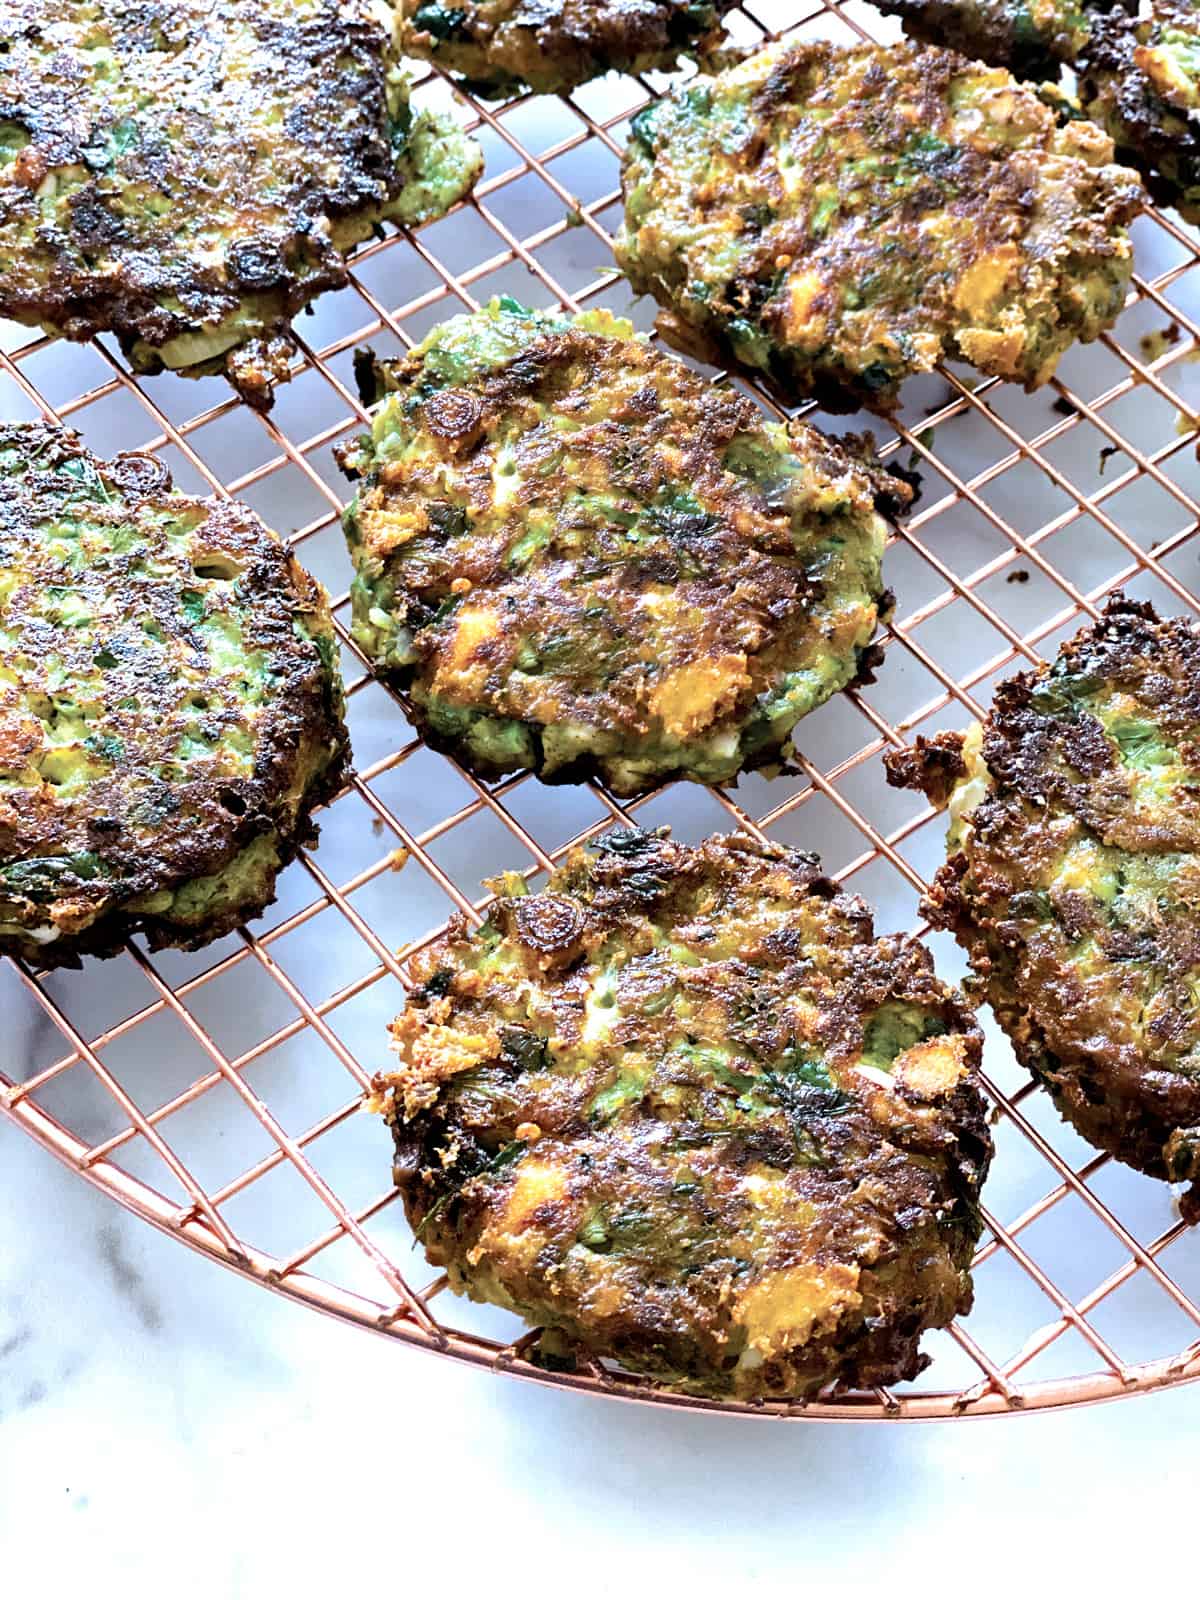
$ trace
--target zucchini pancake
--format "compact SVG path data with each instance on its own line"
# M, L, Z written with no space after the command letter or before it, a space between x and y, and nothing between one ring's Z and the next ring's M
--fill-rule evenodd
M611 70L638 73L654 69L671 70L683 55L703 55L717 48L723 37L721 19L736 0L558 0L463 0L451 5L418 0L402 0L406 19L400 36L405 53L426 59L462 78L473 92L493 99L528 88L537 93L566 92Z
M805 1398L830 1385L871 1386L910 1378L923 1369L920 1336L971 1307L970 1258L980 1231L979 1192L992 1153L983 1100L974 1080L981 1037L960 997L937 981L927 951L898 936L875 938L868 906L821 875L815 857L733 834L690 847L632 829L574 850L543 892L531 893L519 873L504 876L485 924L471 932L461 919L412 962L415 986L392 1030L398 1065L375 1080L375 1102L394 1130L397 1182L417 1237L456 1291L514 1310L542 1330L541 1360L569 1364L576 1354L613 1359L672 1388L703 1397Z
M1097 25L1080 68L1079 95L1085 112L1110 132L1121 156L1142 169L1153 198L1163 205L1174 206L1187 222L1200 222L1200 0L1153 0L1147 18L1135 22L1118 14Z
M906 32L929 43L947 45L991 65L1007 67L1020 77L1058 79L1062 63L1077 68L1077 107L1112 136L1119 159L1139 168L1155 201L1177 208L1186 221L1200 222L1200 0L1151 0L1141 16L1134 0L890 0L879 0L881 10L902 17Z
M76 340L113 331L137 372L225 373L252 405L269 406L273 383L288 376L290 318L318 294L346 282L346 254L385 220L407 225L440 215L469 190L482 165L481 152L451 121L413 110L393 46L391 11L368 0L6 0L0 32L0 315Z
M1075 63L1090 41L1094 21L1114 10L1123 16L1136 7L1136 0L875 0L879 10L900 18L908 35L925 43L951 48L972 59L1007 68L1021 79L1057 79L1062 64Z
M786 402L812 394L831 410L895 410L902 380L950 357L1032 389L1048 379L1065 349L1098 336L1122 310L1133 263L1127 227L1143 196L1137 174L1112 164L1112 141L1092 124L1074 119L1061 126L1053 110L1004 71L906 43L843 50L824 43L775 45L714 77L698 78L635 117L623 170L625 217L616 255L634 290L659 300L658 329L674 345L708 361L741 364L769 382Z
M334 637L325 593L267 528L243 505L192 499L173 491L167 470L153 456L123 455L107 463L93 458L70 432L40 423L0 426L0 948L43 967L78 965L81 954L114 955L132 932L144 932L151 946L200 946L260 912L271 902L277 872L314 833L309 813L341 787L348 753Z
M1194 1185L1200 1174L1200 626L1181 619L1159 620L1151 607L1116 596L1098 623L1068 642L1052 665L1000 684L988 720L965 735L943 734L887 759L892 783L922 790L950 813L948 860L935 879L925 911L936 924L952 930L969 955L979 994L990 1003L1023 1064L1048 1088L1062 1114L1093 1144L1150 1175ZM1194 1187L1185 1205L1193 1218L1199 1210Z
M341 451L342 468L362 482L344 520L356 572L352 588L355 638L383 676L409 693L413 716L429 742L484 778L528 768L552 782L599 776L619 794L633 794L671 777L726 783L742 769L784 764L798 718L871 669L875 625L892 603L880 580L888 513L912 498L908 488L804 425L771 425L745 395L712 386L604 311L571 318L526 310L509 298L440 326L398 366L359 364L364 397L383 389L370 432Z

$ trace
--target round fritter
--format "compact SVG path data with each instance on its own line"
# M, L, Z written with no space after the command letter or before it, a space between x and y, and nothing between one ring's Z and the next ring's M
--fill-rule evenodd
M531 311L505 298L437 328L403 364L379 375L394 389L374 415L372 433L343 451L343 467L364 479L344 523L357 571L353 586L355 637L379 669L408 692L427 739L485 777L527 767L556 782L599 774L619 793L635 793L668 776L725 783L743 769L785 761L796 720L872 666L871 639L886 597L879 574L888 525L876 504L904 504L909 489L803 425L768 425L752 402L732 390L718 390L603 311L568 318Z
M616 253L634 288L660 301L659 329L673 344L709 360L740 363L771 382L786 400L814 394L830 409L893 410L902 380L950 356L1031 388L1045 381L1071 342L1094 339L1122 309L1133 260L1126 227L1142 195L1136 174L1111 164L1112 142L1089 122L1058 124L1052 109L1003 71L984 68L949 52L902 45L841 50L823 43L771 46L717 77L697 79L635 117L624 167L625 220Z
M267 528L243 505L195 500L173 491L167 471L153 456L124 455L107 464L90 456L70 432L40 424L0 425L0 949L45 966L77 965L80 954L114 954L132 932L144 931L151 945L197 947L260 912L271 901L277 872L314 833L308 814L341 786L348 752L334 639L326 596Z
M1136 10L1136 0L875 0L880 10L901 18L906 32L915 39L955 50L972 59L1007 68L1018 77L1035 80L1056 79L1062 64L1076 61L1090 39L1093 20L1116 9Z
M1142 168L1152 196L1163 205L1175 206L1186 221L1200 223L1200 0L1152 0L1149 16L1135 24L1117 15L1096 24L1080 74L1079 94L1084 110L1111 133L1121 156Z
M973 1079L981 1038L959 996L938 983L926 950L897 936L875 939L869 907L821 875L815 857L733 835L690 847L632 829L574 851L540 894L507 874L485 924L473 933L460 921L413 962L416 986L391 1030L399 1064L376 1079L376 1103L394 1128L397 1182L418 1238L457 1291L513 1309L551 1334L542 1351L561 1358L579 1347L694 1395L805 1397L831 1383L869 1386L910 1378L921 1370L920 1335L971 1307L970 1259L981 1226L977 1198L992 1152L981 1095Z
M470 189L482 163L479 148L446 119L412 111L391 41L391 13L367 0L5 0L0 57L0 315L78 340L112 330L137 371L225 372L253 405L269 405L272 383L288 376L290 317L321 291L345 283L345 254L385 219L412 224L440 214Z
M400 36L405 53L430 60L466 80L470 90L490 99L529 88L538 93L566 92L613 69L632 73L673 68L683 54L698 55L714 50L722 38L721 19L736 0L462 0L456 4L429 3L425 0L402 0L405 19Z
M970 957L980 994L989 1001L1023 1064L1047 1086L1062 1114L1094 1145L1155 1176L1191 1182L1200 1175L1200 627L1184 619L1159 620L1151 607L1116 597L1097 626L1078 633L1050 667L999 684L987 722L964 735L943 734L888 762L891 782L922 788L951 818L947 862L935 879L926 911L939 925L952 929Z

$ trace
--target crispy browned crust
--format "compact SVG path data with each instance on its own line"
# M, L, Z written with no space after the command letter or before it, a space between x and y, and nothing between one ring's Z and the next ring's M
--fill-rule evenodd
M1039 5L1036 22L1026 0L878 0L879 9L902 20L906 34L925 43L955 50L967 57L1006 68L1020 78L1036 81L1057 79L1062 64L1074 62L1087 43L1095 21L1109 12L1136 10L1135 0L1061 0Z
M346 282L345 239L340 248L332 232L344 223L361 239L405 188L404 144L408 116L389 109L390 34L361 0L321 0L301 15L285 0L100 0L98 8L75 0L6 0L0 61L0 125L29 140L0 175L0 314L80 340L111 330L139 371L162 370L157 352L170 341L245 315L243 335L193 370L224 370L250 403L265 409L294 352L289 320L315 296ZM99 73L91 47L100 42L112 50L112 74Z
M28 917L60 924L60 938L44 945L19 934L0 934L0 948L49 966L77 966L80 954L112 955L136 931L152 944L197 948L261 912L272 897L275 872L254 876L242 897L193 930L128 902L223 872L255 839L273 839L281 866L317 834L310 814L342 787L350 755L326 593L255 514L237 502L196 500L173 491L169 471L154 457L126 455L100 462L69 431L44 424L0 425L0 452L16 449L29 470L0 476L0 564L19 580L0 607L11 679L0 687L0 763L8 780L0 793L0 903L26 894ZM211 660L200 611L238 627L244 673L261 684L262 702L250 713L251 686L226 665L220 684L195 667ZM90 772L77 789L36 775L52 747L59 718L79 713L90 734L66 747ZM48 622L42 596L63 591L93 619L84 625ZM231 733L250 741L249 769L230 769L221 754ZM65 525L86 553L87 564L73 566L55 532ZM227 596L207 600L208 573L237 573ZM212 755L198 753L189 740L212 742Z
M981 1036L957 994L938 982L927 951L898 937L875 938L869 907L822 875L816 857L730 835L690 847L637 831L619 831L572 855L539 895L502 894L482 931L456 918L446 936L414 959L415 988L393 1030L403 1064L376 1085L396 1138L396 1182L431 1263L447 1267L456 1288L509 1305L565 1341L697 1394L808 1395L829 1384L865 1387L914 1377L926 1363L918 1348L922 1332L970 1309L969 1263L979 1230L977 1200L992 1148L976 1079ZM922 1079L914 1052L896 1054L889 1070L862 1075L874 1026L894 1010L910 1017L943 1068ZM780 1321L761 1366L738 1367L749 1334L738 1307L766 1295ZM598 1044L589 1031L600 974L619 969L611 1041ZM835 1299L810 1332L791 1297L800 1281ZM515 1223L530 1187L547 1198ZM645 1074L631 1094L624 1087L629 1071Z
M895 787L922 790L933 805L941 808L946 804L955 786L967 770L961 754L963 741L961 733L939 733L931 739L918 735L912 747L884 752L884 761L887 781Z
M849 451L799 422L771 431L745 395L712 385L608 317L577 323L497 305L448 325L399 365L359 366L367 392L387 394L369 437L348 443L339 459L361 482L345 521L355 565L354 635L382 674L408 693L425 739L486 779L526 766L551 783L596 776L624 795L682 775L724 784L744 771L790 761L797 719L846 683L867 681L878 659L870 637L893 603L879 572L889 515L908 505L911 491L871 461L868 441L853 440Z
M405 19L402 40L404 49L464 78L474 92L494 98L527 86L540 93L566 92L609 71L672 70L682 54L706 54L723 39L720 21L736 0L449 0L443 5L424 0L402 0Z
M329 803L344 785L348 771L349 748L343 766L330 769L316 781L305 797L305 813L287 834L278 835L279 846L267 891L250 893L205 921L202 928L184 933L172 919L146 911L110 910L84 931L52 946L36 945L17 939L0 937L0 952L20 957L43 971L80 969L83 957L106 959L122 954L132 936L138 935L152 952L166 948L193 951L206 947L260 916L275 901L274 886L277 876L293 862L301 848L316 846L320 831L310 813ZM153 880L154 861L147 861L136 875L141 882ZM77 885L68 883L63 886L73 892Z
M970 813L964 844L938 871L923 909L936 925L951 930L970 957L979 991L992 1006L1023 1064L1049 1089L1060 1111L1088 1141L1152 1176L1186 1182L1200 1178L1200 1075L1182 1059L1195 1040L1195 1007L1188 988L1200 971L1200 897L1193 874L1200 845L1200 628L1184 618L1160 620L1151 606L1116 595L1100 620L1064 645L1056 664L1001 683L983 732L982 755L991 779L983 798ZM1128 770L1099 720L1054 692L1064 679L1092 692L1115 687L1136 703L1138 717L1155 726L1177 753L1184 776L1160 808L1136 802ZM1121 920L1084 886L1047 889L1066 842L1076 838L1120 853L1122 884L1141 862L1166 861L1157 909ZM962 765L960 735L944 735L886 760L889 782L925 792L939 806ZM1084 970L1075 964L1081 941L1097 948Z
M1183 0L1153 0L1148 19L1139 23L1119 12L1096 20L1079 72L1079 97L1086 113L1107 129L1117 145L1119 157L1139 167L1152 198L1161 205L1177 207L1186 221L1200 222L1200 104L1194 90L1200 71L1192 70L1192 105L1174 99L1150 70L1146 50L1161 45L1167 33L1190 34L1200 50L1200 11Z
M616 255L635 292L652 294L662 307L655 325L666 340L697 359L749 369L788 405L812 395L826 410L895 412L903 380L950 357L1032 389L1046 382L1070 342L1091 340L1114 321L1123 303L1133 259L1126 228L1142 201L1137 174L1113 163L1111 141L1085 120L1062 121L1030 88L947 50L784 41L719 75L682 86L637 115L621 173L626 212Z

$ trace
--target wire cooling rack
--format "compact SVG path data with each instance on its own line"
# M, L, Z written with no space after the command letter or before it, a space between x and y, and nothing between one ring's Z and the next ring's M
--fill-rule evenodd
M52 416L76 426L94 451L155 450L184 488L243 498L293 541L336 598L358 772L321 817L322 839L281 877L278 902L259 923L199 953L129 951L74 975L0 966L0 1013L13 1058L0 1063L0 1110L63 1161L132 1211L202 1253L276 1291L410 1345L574 1389L692 1408L701 1406L600 1367L577 1375L544 1374L527 1360L528 1337L512 1317L455 1299L424 1265L387 1179L391 1145L382 1123L359 1110L373 1071L385 1063L384 1024L401 1007L407 957L437 934L452 909L479 921L482 877L508 867L544 875L573 843L634 815L691 840L731 826L811 849L878 907L881 928L917 929L919 891L942 857L943 822L915 798L884 786L881 753L981 713L997 677L1042 659L1120 584L1171 612L1195 613L1200 524L1200 250L1195 233L1153 210L1134 223L1138 270L1125 312L1110 336L1066 356L1056 381L1034 397L956 369L911 382L895 427L874 424L884 455L923 474L922 502L889 552L886 575L900 598L877 683L842 695L801 724L799 772L770 781L751 775L732 793L679 784L624 805L596 785L550 789L523 775L486 787L418 742L398 699L373 682L348 637L347 564L337 517L345 492L331 449L363 424L350 370L357 344L396 355L444 319L504 291L537 305L610 306L648 327L654 308L632 304L610 254L619 215L618 166L630 116L669 79L609 78L566 97L479 104L427 71L414 98L458 105L486 149L487 169L472 202L437 224L375 242L356 255L350 286L302 317L296 370L270 418L249 414L218 381L135 380L107 340L76 348L0 324L0 417ZM972 1315L925 1342L933 1363L915 1384L794 1404L704 1406L773 1416L869 1419L980 1415L1095 1401L1200 1377L1200 1239L1182 1223L1169 1190L1095 1153L1063 1125L986 1018L985 1086L995 1105L996 1162L989 1182ZM866 5L823 3L797 20L795 0L764 0L731 13L733 38L750 44L782 31L847 40L893 33ZM961 956L945 935L929 936L943 976L961 976Z

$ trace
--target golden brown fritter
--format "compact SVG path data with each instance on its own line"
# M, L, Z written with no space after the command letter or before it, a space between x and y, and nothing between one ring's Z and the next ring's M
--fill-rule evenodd
M319 293L346 282L346 254L384 220L412 224L440 214L469 190L482 164L480 150L447 120L413 112L392 43L390 13L364 0L5 0L0 40L0 314L76 340L112 330L137 371L225 372L252 405L269 406L272 384L288 376L290 318Z
M277 872L314 833L309 813L340 788L348 755L335 643L325 593L260 521L243 505L192 499L172 490L168 471L153 456L123 455L108 463L92 457L71 432L40 424L0 425L0 949L44 966L78 965L79 954L113 954L133 932L145 932L151 944L195 947L228 932L271 902Z
M1142 199L1137 175L1112 163L1112 143L1089 122L1059 124L1054 111L1002 70L985 68L945 50L784 42L714 77L697 78L635 117L623 173L625 219L616 254L634 289L660 301L659 330L674 344L708 360L739 363L771 383L786 401L814 394L830 409L894 410L902 380L949 356L1031 388L1046 381L1067 346L1095 338L1123 307L1133 261L1126 226Z
M761 1398L810 1396L827 1385L875 1385L912 1377L925 1366L919 1339L971 1306L970 1258L981 1227L977 1200L992 1151L976 1081L981 1036L957 995L937 982L926 950L899 937L875 938L868 906L821 875L815 857L732 835L690 848L659 833L619 830L572 854L539 894L514 873L502 880L487 922L472 933L460 919L413 963L416 985L392 1031L399 1064L376 1081L377 1102L394 1128L397 1180L418 1238L457 1291L507 1307L543 1329L542 1359L568 1360L580 1348L691 1394Z
M1099 623L1080 632L1048 667L999 684L988 720L965 735L944 734L888 761L891 782L920 789L950 812L948 860L935 879L926 911L938 925L951 929L970 956L980 995L987 998L1025 1066L1048 1087L1060 1111L1090 1142L1149 1174L1193 1184L1200 1176L1200 657L1200 626L1185 619L1159 620L1151 607L1117 596Z
M717 390L605 312L573 318L527 311L512 300L496 300L481 312L443 324L401 365L375 371L390 392L375 412L371 433L342 452L343 467L363 480L344 522L357 573L352 590L355 637L380 672L408 692L425 737L485 778L527 767L554 782L598 774L619 793L634 793L671 776L725 783L746 768L786 762L797 720L871 667L876 620L891 607L879 571L889 525L881 511L908 503L909 489L807 427L768 425L752 402L733 390Z

